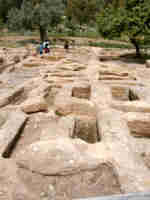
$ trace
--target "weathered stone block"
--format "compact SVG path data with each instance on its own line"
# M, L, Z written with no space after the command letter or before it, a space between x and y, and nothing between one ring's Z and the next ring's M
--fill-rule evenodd
M94 103L90 101L84 99L74 98L67 98L65 99L64 100L64 101L57 102L57 104L55 101L55 110L57 114L63 116L71 114L79 115L83 115L94 116L96 115L96 108Z
M128 94L129 96L129 89L125 87L117 86L113 86L111 87L112 95L112 96L115 100L128 101L129 99Z
M48 106L45 100L43 99L45 98L40 97L36 97L34 98L30 98L26 100L22 105L21 103L21 109L26 113L31 113L43 111L47 111L48 110Z
M6 157L8 156L10 151L11 151L11 147L15 142L15 138L20 134L20 130L21 128L24 124L27 119L27 117L23 112L19 111L14 111L10 113L9 112L8 118L5 122L1 129L0 130L0 155Z
M130 112L131 113L126 113L125 115L125 119L126 119L131 132L134 136L149 137L150 137L150 114L146 113L136 113L138 112L134 113Z

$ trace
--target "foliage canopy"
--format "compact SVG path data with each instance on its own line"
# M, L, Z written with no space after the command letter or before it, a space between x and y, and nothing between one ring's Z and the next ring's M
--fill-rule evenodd
M115 6L111 5L110 5L101 11L101 12L97 18L97 20L99 31L102 36L106 38L112 39L118 37L120 37L122 34L128 36L129 39L131 43L135 46L137 55L140 55L140 45L142 41L146 40L146 39L150 32L150 0L127 0L125 4L121 7L116 8Z
M86 24L90 22L90 21L95 19L95 14L99 11L99 7L98 0L79 0L81 1L77 0L69 0L67 6L66 12L67 16L71 17L73 19L81 25L82 24Z
M42 41L46 39L46 30L48 26L51 26L52 27L57 25L61 20L62 15L63 17L64 11L64 5L62 2L62 0L36 0L23 0L22 4L20 9L16 8L12 8L8 14L8 20L9 28L16 31L17 30L22 29L22 28L31 30L32 29L35 27L38 27L40 31L41 39Z

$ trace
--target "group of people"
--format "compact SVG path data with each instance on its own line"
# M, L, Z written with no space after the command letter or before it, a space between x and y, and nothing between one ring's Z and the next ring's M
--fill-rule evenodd
M50 42L48 40L44 40L46 41L40 43L40 44L37 48L37 54L38 52L41 56L43 53L50 53ZM64 44L64 48L66 51L67 53L69 49L69 42L67 39Z
M42 43L41 41L40 45L37 50L40 54L41 55L44 53L49 53L50 52L50 48L49 41L47 40Z

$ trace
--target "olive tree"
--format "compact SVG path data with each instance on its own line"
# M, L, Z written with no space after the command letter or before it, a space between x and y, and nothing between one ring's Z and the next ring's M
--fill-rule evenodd
M22 28L24 29L31 30L34 28L38 28L40 33L40 37L43 42L47 37L46 31L48 26L50 25L52 27L56 26L61 20L62 15L63 17L64 11L64 5L62 1L62 0L36 0L23 0L23 2L20 9L14 8L12 8L8 14L8 27L11 29L16 31Z

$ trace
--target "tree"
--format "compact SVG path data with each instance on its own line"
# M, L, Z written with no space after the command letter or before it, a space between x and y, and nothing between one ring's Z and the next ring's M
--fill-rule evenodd
M136 54L137 56L141 56L140 47L141 41L145 40L147 35L149 35L150 31L150 0L127 0L126 2L117 8L113 5L110 5L107 7L101 12L97 18L97 21L99 29L100 34L106 38L111 39L115 38L116 37L120 37L122 34L128 36L129 40L134 46L136 50Z
M7 22L7 18L8 12L11 8L16 8L20 9L21 5L23 1L24 0L12 0L14 1L10 0L0 0L0 18L1 18L3 23L6 23Z
M80 27L83 24L88 24L90 21L95 20L95 17L99 10L100 6L100 2L102 2L102 0L68 0L67 5L66 13L67 17L71 20L73 20L78 23L79 23Z
M112 3L115 8L116 6L116 8L125 6L126 0L112 0Z
M22 28L24 29L31 30L36 27L39 29L40 33L40 37L43 42L47 37L46 31L48 26L50 25L52 27L56 26L59 22L60 23L61 18L64 13L64 6L62 2L62 0L36 0L23 0L23 2L20 9L15 8L11 9L8 15L8 24L10 29L17 30Z

